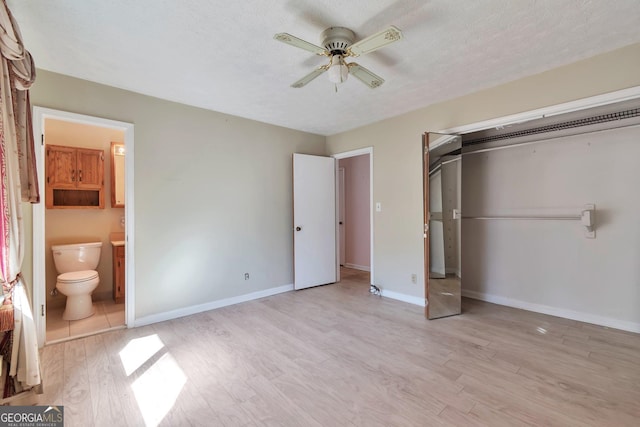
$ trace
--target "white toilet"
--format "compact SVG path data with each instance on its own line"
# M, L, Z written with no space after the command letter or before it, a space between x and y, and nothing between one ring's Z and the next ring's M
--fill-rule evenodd
M59 274L57 278L56 287L60 293L67 296L66 306L63 315L63 320L77 320L92 316L95 311L92 302L91 294L99 284L99 277L96 270L100 257L102 242L94 242L92 243L84 243L52 246L53 257L56 269Z

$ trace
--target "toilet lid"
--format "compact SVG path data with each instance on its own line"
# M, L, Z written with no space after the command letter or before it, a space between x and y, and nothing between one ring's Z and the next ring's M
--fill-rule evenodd
M91 270L84 270L82 271L70 272L59 275L57 279L58 282L65 282L69 283L90 280L98 277L97 271Z

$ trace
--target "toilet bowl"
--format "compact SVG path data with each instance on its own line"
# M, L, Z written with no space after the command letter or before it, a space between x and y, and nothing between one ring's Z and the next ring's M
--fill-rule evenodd
M95 312L92 302L92 293L97 287L99 283L99 276L95 269L98 265L102 243L98 242L52 246L53 257L57 272L60 273L57 278L56 287L60 293L67 297L66 306L62 316L64 320L78 320L92 316Z
M95 312L92 302L91 294L97 287L99 283L99 277L97 272L93 270L85 270L81 271L65 273L58 276L56 286L59 292L68 297L63 315L63 320L77 320L92 316Z

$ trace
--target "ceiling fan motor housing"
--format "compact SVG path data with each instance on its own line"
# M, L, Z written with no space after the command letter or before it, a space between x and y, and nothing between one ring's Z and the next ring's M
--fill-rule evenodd
M347 28L341 27L331 27L323 31L322 36L322 46L333 55L345 55L348 48L350 46L354 43L355 37L354 32Z

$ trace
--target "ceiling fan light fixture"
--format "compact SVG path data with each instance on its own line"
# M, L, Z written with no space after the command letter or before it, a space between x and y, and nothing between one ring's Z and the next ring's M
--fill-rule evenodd
M334 83L337 92L337 84L345 82L350 74L355 78L372 89L379 87L384 83L383 79L364 67L354 62L346 63L344 57L357 57L375 51L403 38L401 31L392 25L386 29L354 43L355 35L353 31L344 27L329 27L321 35L323 48L286 33L279 33L274 36L276 40L313 53L317 55L328 57L329 63L318 67L291 85L294 88L302 88L322 74L327 72L330 82Z
M349 70L342 57L339 56L332 58L331 64L328 70L328 74L330 82L337 84L346 81L349 73Z

